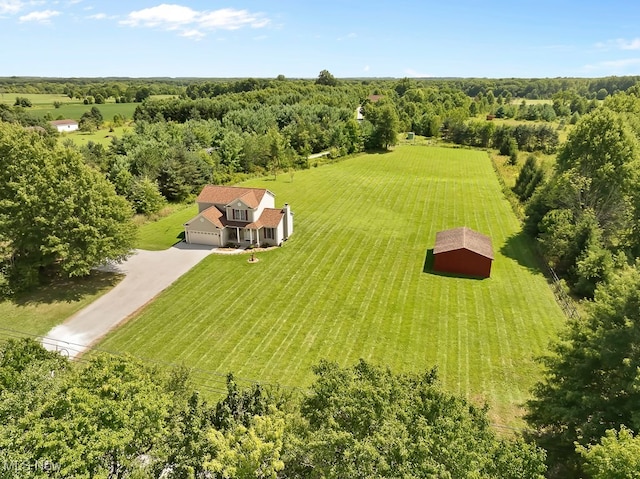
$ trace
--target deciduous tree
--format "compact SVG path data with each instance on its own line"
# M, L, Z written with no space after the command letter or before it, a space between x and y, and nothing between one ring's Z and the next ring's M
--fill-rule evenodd
M596 290L594 302L590 305L588 317L581 319L574 319L569 322L559 341L552 347L552 353L543 360L545 367L544 379L533 390L534 398L528 402L527 422L536 430L535 436L539 444L549 450L550 462L558 477L568 477L577 471L579 457L574 453L576 443L583 446L594 445L604 437L608 429L618 429L622 424L634 431L640 430L640 414L637 406L640 402L640 391L638 387L640 362L640 270L637 265L626 269L606 283L601 283Z
M26 288L37 283L42 269L66 276L80 276L89 274L92 268L110 259L118 259L127 256L135 237L135 227L131 222L131 209L127 202L116 194L112 185L98 172L85 164L80 154L75 150L52 147L38 136L32 135L17 126L0 123L0 279L4 279L5 290Z
M341 368L323 360L314 370L316 377L309 394L301 401L301 421L289 423L296 436L287 441L284 472L287 477L367 478L380 477L441 477L530 478L541 479L544 468L542 451L523 442L498 439L489 426L485 408L475 406L443 390L438 383L434 369L423 374L399 375L362 361L350 368Z
M632 431L622 425L619 431L609 429L598 444L590 445L586 447L578 446L577 450L585 461L584 468L592 479L637 479L640 475L640 436L634 436Z
M336 86L338 83L337 79L327 70L325 69L320 72L317 79L316 80L316 84L320 85L331 86Z

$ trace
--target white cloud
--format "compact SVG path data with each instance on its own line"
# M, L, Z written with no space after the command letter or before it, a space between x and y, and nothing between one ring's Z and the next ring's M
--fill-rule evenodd
M357 38L357 34L352 32L343 37L338 37L337 40L340 41L347 39L352 39Z
M640 38L634 38L636 39L628 40L618 40L618 44L621 49L624 50L640 50Z
M427 73L421 73L416 71L416 70L410 68L406 68L404 72L405 73L407 77L422 78L428 77L432 77L434 75Z
M364 72L368 72L370 70L370 66L368 65L366 65L363 69Z
M96 20L115 19L118 17L115 15L108 15L104 13L95 13L97 14L93 14L86 17L87 19Z
M50 10L46 10L42 11L34 11L20 17L19 18L19 22L28 22L49 23L51 19L56 16L60 15L60 11Z
M180 35L184 37L189 38L196 40L198 40L206 36L205 34L197 30L191 29L193 30L187 30L183 31Z
M245 26L249 26L253 28L258 28L265 27L270 21L258 14L252 14L245 10L237 10L226 8L210 12L201 12L198 22L203 28L216 29L235 30Z
M159 28L171 31L179 30L181 36L198 40L207 34L203 31L228 30L236 30L244 27L259 28L265 27L271 22L261 14L229 8L210 11L198 11L186 6L171 4L162 4L157 6L129 13L126 19L121 21L120 24L133 27Z
M163 26L172 29L179 25L192 23L196 18L198 13L190 8L178 5L173 5L163 4L158 6L129 13L128 18L119 23L133 27L138 26L152 27Z
M626 59L607 61L600 63L603 67L620 68L640 64L640 58L630 58Z
M635 38L630 40L619 38L614 40L609 40L605 42L600 42L595 44L595 47L600 50L640 50L640 38Z
M0 15L9 14L14 14L18 12L22 9L25 4L19 0L0 0Z
M603 71L608 75L614 74L627 73L625 69L636 65L640 65L640 58L626 58L628 59L613 60L605 61L595 64L584 65L584 70L589 72L598 71Z

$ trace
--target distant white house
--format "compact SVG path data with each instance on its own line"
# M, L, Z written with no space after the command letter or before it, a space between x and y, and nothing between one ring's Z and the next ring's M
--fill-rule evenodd
M253 245L260 246L281 245L293 232L293 213L287 203L281 208L274 208L274 194L267 189L206 185L196 200L200 213L185 224L185 242L190 243L219 246L224 246L228 243L238 244L244 246Z
M51 121L50 124L56 128L58 132L69 132L78 130L79 124L74 120L68 119L59 120Z

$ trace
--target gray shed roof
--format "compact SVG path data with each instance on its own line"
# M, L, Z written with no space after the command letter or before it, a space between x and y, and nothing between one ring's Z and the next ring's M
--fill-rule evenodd
M493 260L494 258L492 244L490 238L467 227L461 227L438 232L436 235L436 240L433 252L435 254L462 249L466 249Z

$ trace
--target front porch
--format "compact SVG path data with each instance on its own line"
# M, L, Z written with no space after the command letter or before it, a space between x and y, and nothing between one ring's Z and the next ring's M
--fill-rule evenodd
M264 227L256 228L246 228L239 226L228 226L225 228L226 238L225 245L230 243L239 245L241 247L253 246L257 247L268 246L274 246L279 244L277 236L277 232L275 228L268 228Z

